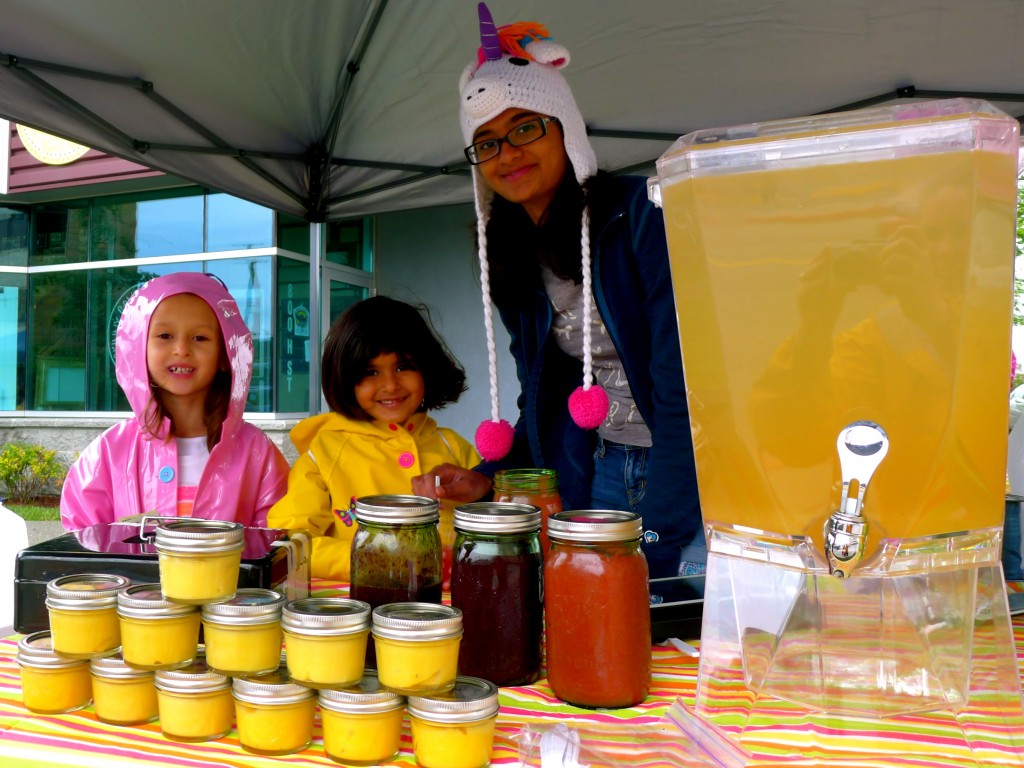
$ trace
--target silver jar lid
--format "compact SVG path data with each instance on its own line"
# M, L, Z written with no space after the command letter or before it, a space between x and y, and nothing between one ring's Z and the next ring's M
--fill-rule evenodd
M614 510L577 510L557 512L549 516L547 524L547 532L550 539L587 543L629 541L639 539L642 534L642 518L634 513Z
M486 719L494 715L499 711L498 688L491 682L480 678L460 676L456 678L454 687L449 691L428 696L409 696L407 703L408 714L430 721L444 723L462 723Z
M293 633L313 635L346 635L370 629L370 605L362 601L346 598L313 598L294 599L283 606L281 621L283 629Z
M197 650L196 655L192 662L186 666L178 669L155 670L155 684L157 689L173 693L186 694L193 694L204 693L228 689L231 684L230 678L211 669L205 661L205 649Z
M120 616L132 618L155 619L188 615L199 611L199 606L173 602L164 598L159 583L131 585L117 594L117 611Z
M90 663L91 672L94 676L109 679L117 679L121 680L153 678L153 671L145 670L130 666L124 660L120 651L111 655L92 659Z
M282 665L278 670L262 675L244 678L239 676L233 680L233 694L237 700L253 704L278 705L296 703L316 697L316 691L292 681L282 659Z
M374 609L372 615L372 631L375 636L397 640L426 641L459 637L463 631L461 609L439 604L415 602L385 604Z
M244 525L232 521L189 518L181 518L160 523L155 530L155 545L158 552L177 553L214 554L232 551L244 547Z
M415 495L371 495L355 499L354 516L359 523L367 522L397 525L402 524L421 524L439 521L439 504L437 500Z
M128 578L118 575L98 574L78 574L61 576L50 581L46 587L46 607L51 608L78 610L92 610L116 607L118 593L132 584Z
M286 600L285 596L275 591L261 588L240 588L233 597L223 601L204 604L202 608L202 620L209 622L230 625L255 625L279 621L281 617L281 609Z
M455 508L454 517L454 526L457 531L461 531L490 534L525 533L541 530L541 511L533 505L508 502L491 502L478 502L461 505Z
M362 679L358 684L345 689L320 689L319 700L321 708L345 714L374 714L388 712L405 706L405 698L382 687L375 670L366 670Z
M29 634L21 638L18 643L17 661L24 666L39 668L48 668L52 669L76 667L90 664L87 659L73 659L57 655L53 650L51 633L48 629Z

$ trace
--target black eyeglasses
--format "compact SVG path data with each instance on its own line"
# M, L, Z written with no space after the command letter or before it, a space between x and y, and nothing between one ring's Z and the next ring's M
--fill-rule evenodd
M516 126L508 132L504 138L494 138L486 139L476 142L465 148L464 152L469 162L474 165L478 165L496 157L500 154L502 144L506 142L513 146L524 146L540 139L547 134L547 123L559 123L558 119L553 117L538 117L522 123Z

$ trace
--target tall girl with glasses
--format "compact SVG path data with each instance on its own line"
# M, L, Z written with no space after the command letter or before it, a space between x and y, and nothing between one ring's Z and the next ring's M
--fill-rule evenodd
M643 544L652 577L703 571L706 556L662 213L648 202L644 180L599 173L581 113L560 70L569 63L569 53L535 23L521 23L495 30L484 5L481 10L482 48L460 78L461 123L473 172L493 411L477 432L477 447L485 460L474 472L445 464L420 477L414 489L441 497L467 501L486 494L494 470L513 467L542 467L556 470L565 508L624 509L642 514L645 530ZM519 416L514 428L500 420L491 310L493 301L508 332L520 382Z

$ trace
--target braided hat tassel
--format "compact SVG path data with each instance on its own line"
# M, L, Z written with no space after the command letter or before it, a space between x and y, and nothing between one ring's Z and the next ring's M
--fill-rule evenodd
M568 405L571 417L576 424L583 429L595 429L603 423L609 411L609 398L603 387L594 383L592 348L592 326L593 304L590 245L589 210L585 206L582 213L581 254L583 305L583 383L569 397Z

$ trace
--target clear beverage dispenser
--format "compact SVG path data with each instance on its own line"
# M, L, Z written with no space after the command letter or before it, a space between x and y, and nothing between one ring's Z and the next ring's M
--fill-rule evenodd
M875 718L935 710L963 711L973 697L1011 690L1009 708L1020 714L1020 692L1000 557L1004 505L1019 123L982 100L952 99L708 130L684 135L659 159L649 194L664 210L703 515L709 550L697 708L706 718L745 707L749 718L767 701L781 699L818 711Z

